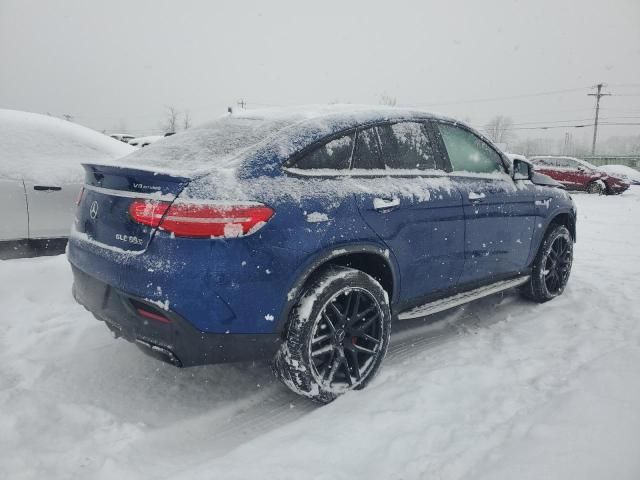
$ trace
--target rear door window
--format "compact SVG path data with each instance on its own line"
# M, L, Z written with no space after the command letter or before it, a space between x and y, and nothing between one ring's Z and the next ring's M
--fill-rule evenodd
M353 168L356 169L384 169L378 146L376 127L371 127L360 131L358 133L354 157Z
M555 158L538 158L540 159L535 159L534 162L537 166L538 165L546 167L557 167L557 162Z
M577 170L579 165L578 163L573 160L565 158L561 158L557 159L558 166L564 169L566 169Z
M298 160L295 165L296 168L308 170L313 169L323 169L340 170L349 169L353 147L354 134L349 134L330 141L324 145L309 153Z
M504 172L504 167L500 156L495 150L479 137L467 130L454 125L449 124L439 123L438 127L445 145L453 170L457 171L475 173L485 173Z
M434 149L424 124L416 122L403 122L389 125L383 125L378 127L381 148L385 166L391 169L424 170L436 169Z

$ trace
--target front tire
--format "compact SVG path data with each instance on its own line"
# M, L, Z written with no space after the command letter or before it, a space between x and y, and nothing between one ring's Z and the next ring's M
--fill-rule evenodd
M600 181L594 181L590 183L589 183L587 187L587 193L600 195L604 194L606 190L605 188Z
M332 267L319 274L308 286L291 312L285 341L274 358L274 372L290 389L299 394L326 404L348 390L364 388L378 371L386 353L389 341L391 317L387 293L376 280L362 271L343 267Z
M534 261L530 280L523 288L523 294L530 299L540 303L548 301L562 294L568 281L573 260L573 239L568 229L563 225L554 225L547 231Z

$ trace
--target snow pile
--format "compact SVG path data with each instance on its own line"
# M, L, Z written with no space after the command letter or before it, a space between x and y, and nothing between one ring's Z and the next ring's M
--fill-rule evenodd
M609 175L619 178L629 183L633 183L640 184L640 171L628 166L622 165L605 165L598 168L603 171Z
M124 156L133 151L133 147L95 131L71 122L48 116L25 112L0 109L0 175L14 179L41 180L77 182L85 178L81 163L104 162Z
M69 267L64 257L0 262L0 307L3 311L0 348L0 478L195 479L469 479L596 479L637 480L640 476L640 412L640 313L638 306L640 252L636 246L640 230L640 190L634 187L618 197L574 196L578 205L578 238L572 275L564 296L542 305L529 303L512 292L482 300L423 321L402 321L394 324L390 350L380 375L363 391L351 392L324 408L297 397L272 378L268 366L248 364L211 366L180 370L143 355L132 344L112 339L107 328L71 300Z

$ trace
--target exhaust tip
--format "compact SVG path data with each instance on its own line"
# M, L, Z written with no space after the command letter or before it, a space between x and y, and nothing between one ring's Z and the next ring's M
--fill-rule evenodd
M180 368L182 367L182 363L179 359L172 351L165 347L160 346L138 338L136 338L136 344L146 353L156 358Z

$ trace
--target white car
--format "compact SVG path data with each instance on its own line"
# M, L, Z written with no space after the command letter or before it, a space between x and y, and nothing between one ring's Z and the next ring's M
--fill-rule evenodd
M145 147L163 138L163 135L151 135L153 136L138 137L133 139L128 142L130 146L131 145L135 147Z
M133 135L120 133L112 133L114 134L110 134L110 137L123 142L128 143L135 138Z
M628 166L624 165L615 165L605 165L598 167L601 171L603 171L609 175L619 178L631 185L640 185L640 171Z
M0 204L4 206L3 220L0 224L0 256L12 256L12 253L41 245L64 244L72 223L77 199L84 180L84 171L80 163L92 163L116 159L134 151L133 147L90 129L54 117L18 111L0 109Z

